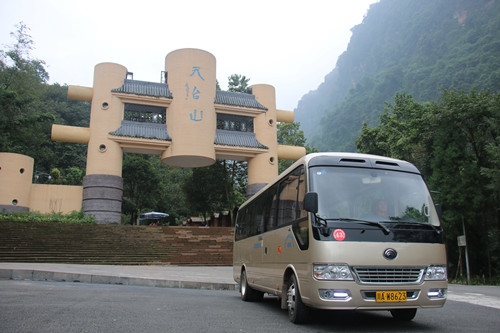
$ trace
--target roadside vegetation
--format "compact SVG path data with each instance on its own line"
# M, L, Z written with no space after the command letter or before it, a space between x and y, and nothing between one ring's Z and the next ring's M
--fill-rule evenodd
M97 224L93 216L84 215L83 211L74 211L69 214L54 213L46 214L35 212L27 212L5 213L0 213L0 222L26 222L49 223L79 224Z

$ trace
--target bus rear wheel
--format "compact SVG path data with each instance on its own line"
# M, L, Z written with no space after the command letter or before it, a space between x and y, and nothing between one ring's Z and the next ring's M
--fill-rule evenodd
M412 309L398 309L390 310L391 314L395 320L402 321L409 321L413 320L416 314L417 310L416 308Z
M245 270L243 270L241 274L240 285L241 300L249 302L256 301L261 301L263 298L263 292L258 291L249 286Z
M308 315L308 309L306 305L302 303L302 302L296 276L292 275L287 282L287 307L289 320L295 324L299 324L305 322Z

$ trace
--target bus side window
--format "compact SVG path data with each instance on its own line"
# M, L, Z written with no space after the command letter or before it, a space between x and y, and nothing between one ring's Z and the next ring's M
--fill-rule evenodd
M293 223L293 227L292 227L294 235L301 250L306 250L308 249L309 241L309 235L308 220L304 220L302 221Z
M246 207L238 212L236 224L235 229L236 239L238 240L243 239L246 237L245 232L245 228L246 226L245 221L245 217L247 209Z
M278 225L286 225L301 217L303 208L303 198L305 194L305 184L303 184L304 173L303 166L301 166L293 171L288 177L284 178L280 184L279 191L278 220Z
M266 197L262 197L257 199L253 205L254 214L253 215L253 226L254 224L255 228L253 231L253 235L257 235L263 233L264 231L264 208L263 201Z
M292 213L294 209L293 205L295 204L294 186L291 186L290 182L294 180L290 177L286 177L280 184L279 191L278 214L278 227L292 222Z
M267 190L265 197L265 204L266 208L265 221L266 231L274 229L277 226L276 221L276 212L278 204L277 184Z
M297 219L305 217L307 217L307 213L304 208L304 200L306 191L305 186L305 182L304 169L303 167L299 169L301 173L300 174L298 182L297 195L297 199L296 214L295 218Z

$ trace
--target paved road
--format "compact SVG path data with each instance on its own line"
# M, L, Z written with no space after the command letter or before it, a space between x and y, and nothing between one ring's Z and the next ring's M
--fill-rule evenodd
M463 302L466 302L472 304L490 307L500 310L500 287L496 286L475 286L453 285L449 285L448 292L448 300Z
M373 332L497 332L500 325L500 309L488 306L480 306L461 301L449 300L443 309L420 309L414 321L409 323L400 323L393 320L388 312L332 312L318 311L313 313L309 324L298 326L289 322L285 312L280 309L275 299L267 296L263 303L249 303L240 301L237 291L142 287L134 286L11 280L0 280L0 332L200 332L329 332L333 331L350 332L366 331ZM477 289L473 287L471 296L478 297ZM455 295L462 295L470 290L455 291Z

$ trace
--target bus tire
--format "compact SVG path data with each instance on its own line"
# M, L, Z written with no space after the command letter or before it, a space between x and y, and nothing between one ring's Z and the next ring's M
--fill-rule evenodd
M241 274L240 285L241 300L249 302L256 301L261 301L263 298L263 292L258 291L249 286L245 270L243 270Z
M395 320L402 321L409 321L413 320L416 314L417 310L416 308L412 309L398 309L390 310L391 314Z
M292 274L287 283L287 295L286 293L287 301L286 299L288 315L290 321L296 324L304 323L306 321L309 311L306 305L302 302L296 276Z

